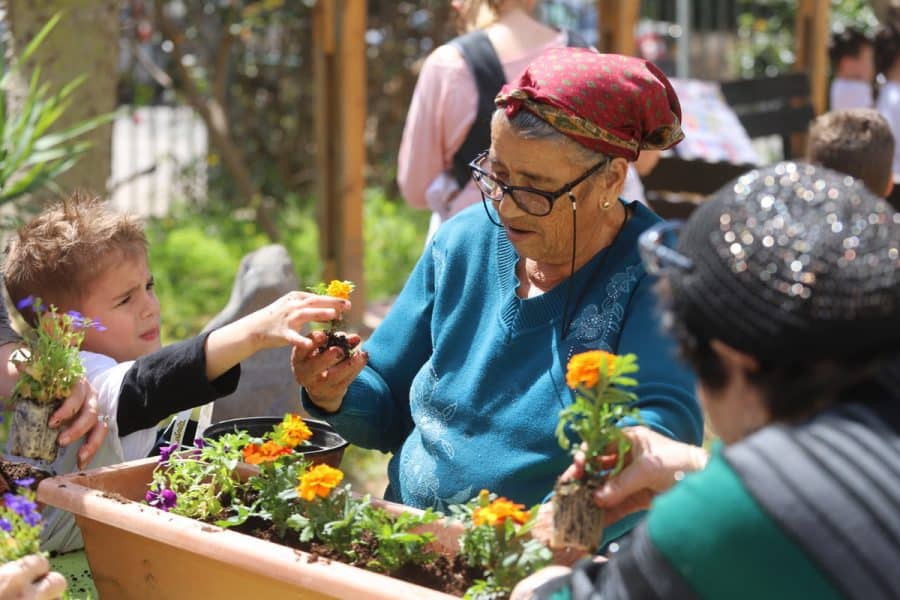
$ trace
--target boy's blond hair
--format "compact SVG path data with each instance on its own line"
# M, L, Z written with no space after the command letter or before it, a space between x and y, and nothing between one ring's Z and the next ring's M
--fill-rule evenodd
M875 109L855 108L824 113L815 119L810 126L807 151L807 159L811 162L852 176L863 181L868 188L878 196L886 196L892 177L892 164L895 142L888 121Z
M148 244L142 225L136 217L113 212L99 199L82 192L76 192L67 198L49 207L18 230L6 247L6 258L3 268L3 278L14 305L30 295L40 297L45 306L54 305L64 310L76 306L82 294L96 277L113 263L145 254ZM29 311L23 311L23 316L33 324L35 316Z

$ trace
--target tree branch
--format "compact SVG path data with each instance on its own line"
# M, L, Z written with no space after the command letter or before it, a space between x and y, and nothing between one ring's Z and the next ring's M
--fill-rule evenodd
M206 97L199 89L191 74L184 65L184 52L181 33L165 14L163 8L164 0L154 0L154 16L161 32L172 44L172 55L175 68L182 83L183 91L189 104L197 111L206 125L213 144L221 154L223 164L233 179L239 193L244 199L245 205L254 207L259 225L272 241L278 241L280 236L266 209L266 205L246 166L247 162L240 149L230 137L227 116L222 104L215 98Z

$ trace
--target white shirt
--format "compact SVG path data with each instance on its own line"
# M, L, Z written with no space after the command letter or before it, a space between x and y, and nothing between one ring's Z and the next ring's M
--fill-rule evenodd
M86 377L97 393L98 412L101 417L108 417L108 434L87 468L94 468L111 465L148 456L156 441L157 427L140 430L120 438L116 419L120 392L124 376L133 365L133 361L119 363L109 356L83 351L79 355L85 368ZM83 541L72 514L52 507L45 507L42 512L44 522L41 539L41 548L46 551L65 552L83 548ZM55 473L62 474L77 471L77 452L85 442L83 438L62 448L52 466Z
M831 111L855 108L872 108L874 103L873 101L872 86L862 81L843 78L835 78L831 84L830 93L830 107Z
M900 83L888 81L881 87L876 107L879 112L885 117L889 124L895 140L900 140ZM900 143L895 144L892 170L894 174L900 174Z

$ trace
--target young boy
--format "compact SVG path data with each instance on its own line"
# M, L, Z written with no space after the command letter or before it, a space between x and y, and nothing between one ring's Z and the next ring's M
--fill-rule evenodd
M302 349L314 344L298 332L306 322L335 320L349 305L349 301L293 291L270 305L217 330L162 348L160 340L160 306L153 290L154 283L148 262L146 237L136 218L111 212L100 201L76 194L69 200L51 207L20 229L8 246L3 272L9 294L16 305L29 296L40 297L44 306L54 305L62 312L73 310L102 324L104 329L87 329L81 355L88 379L97 391L100 416L109 423L109 435L89 466L96 467L149 456L156 444L158 422L172 413L204 404L235 391L240 374L239 363L259 350L292 344ZM81 537L70 514L57 511L45 512L43 549L64 551L82 547ZM53 466L58 473L75 470L75 447L64 449ZM24 308L23 316L34 324L33 311Z
M833 78L830 90L830 110L837 110L849 108L871 108L873 104L873 85L875 73L874 48L873 41L855 29L847 29L833 35L829 49L829 55Z
M892 165L895 141L887 120L875 109L848 109L823 113L810 124L807 151L807 161L853 176L863 181L872 192L879 196L886 197L891 193L893 186Z

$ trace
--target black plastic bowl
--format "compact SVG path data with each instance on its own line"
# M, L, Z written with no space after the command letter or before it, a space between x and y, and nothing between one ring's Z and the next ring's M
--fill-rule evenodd
M336 468L339 466L345 449L349 443L343 438L325 421L309 419L303 419L312 433L312 437L294 450L301 453L314 464L323 463ZM282 417L249 417L226 420L210 425L203 434L203 438L216 439L225 434L240 431L247 431L251 436L260 437L269 432L283 420Z

